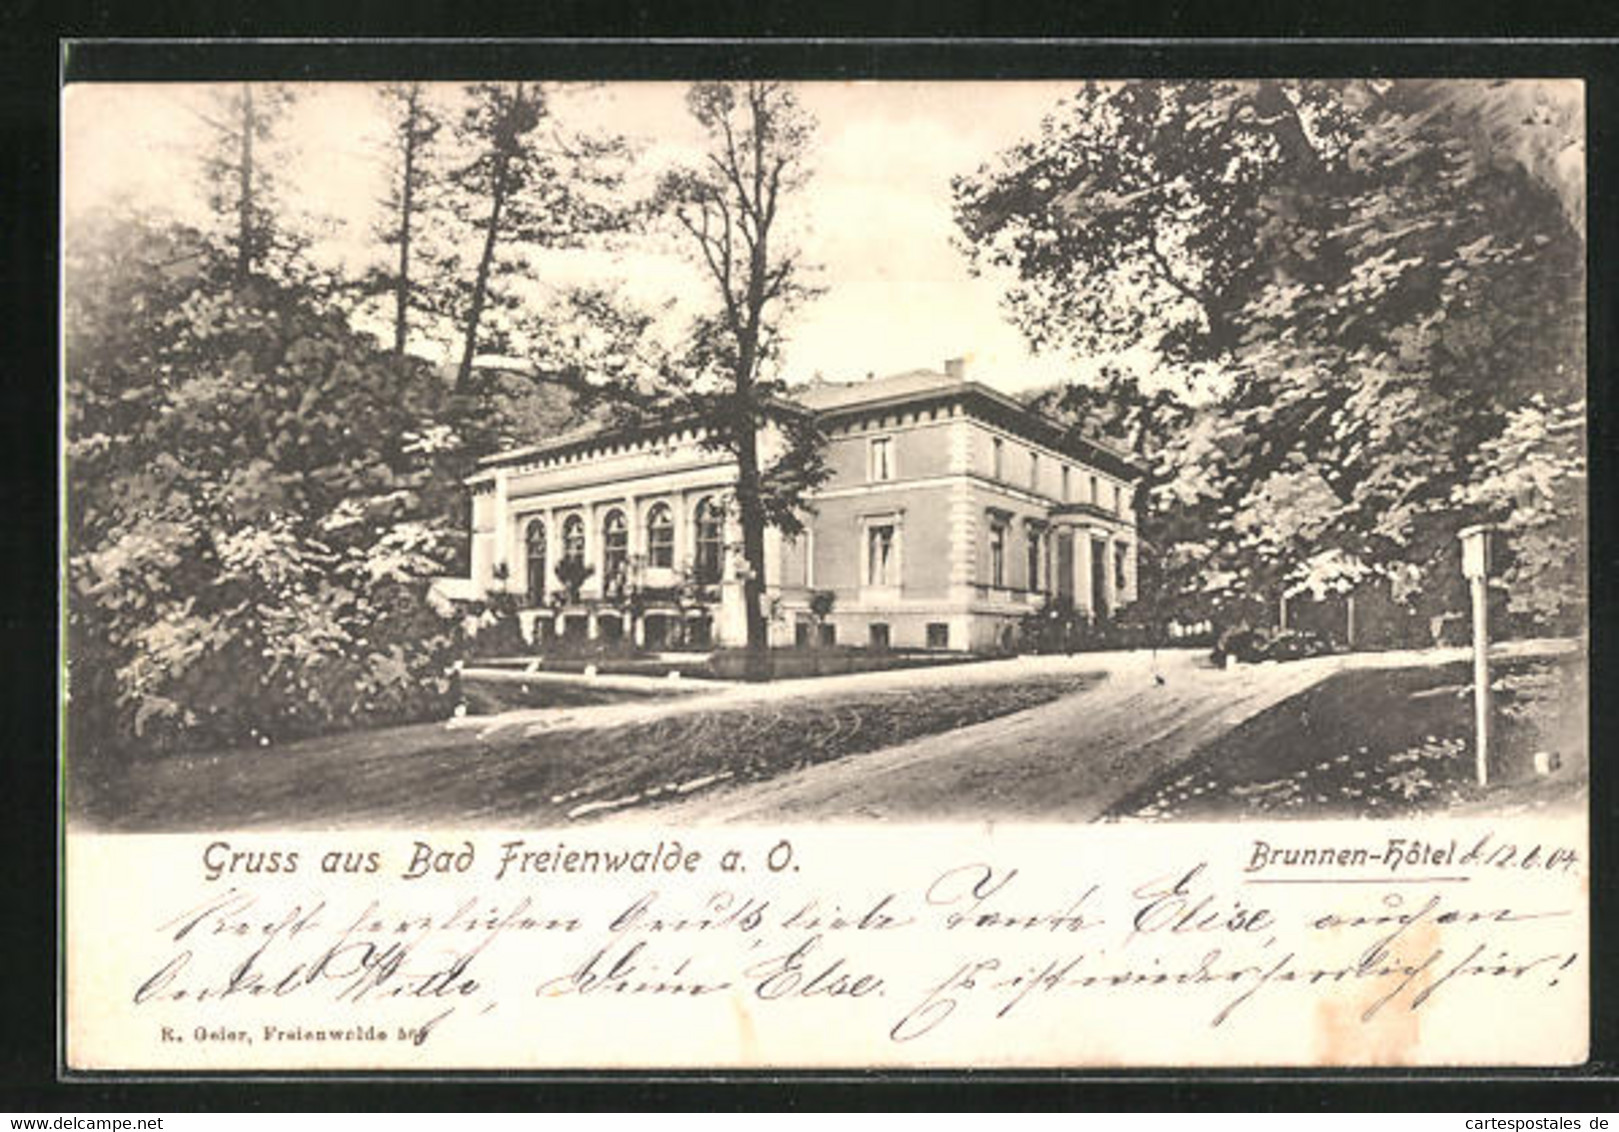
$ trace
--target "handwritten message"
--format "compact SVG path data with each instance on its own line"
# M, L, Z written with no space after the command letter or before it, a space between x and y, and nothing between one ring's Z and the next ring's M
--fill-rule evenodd
M1255 827L1038 829L567 830L443 835L73 837L69 847L68 1060L80 1068L581 1067L614 1066L1568 1063L1585 1056L1587 873L1578 826L1423 826L1420 833L1360 823Z

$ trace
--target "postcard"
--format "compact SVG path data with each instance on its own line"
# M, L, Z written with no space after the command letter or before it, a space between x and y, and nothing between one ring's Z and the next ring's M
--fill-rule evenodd
M1590 1026L1584 88L1578 81L1362 79L558 82L544 75L465 83L66 83L63 96L63 1072L1564 1066L1586 1061Z

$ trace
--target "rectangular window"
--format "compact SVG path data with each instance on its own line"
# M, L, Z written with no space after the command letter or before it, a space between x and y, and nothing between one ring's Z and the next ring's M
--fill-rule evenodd
M825 648L836 646L836 625L831 623L822 623L818 628L819 646Z
M1100 506L1100 489L1098 477L1094 474L1089 477L1089 491L1090 497L1089 501L1094 505Z
M1115 582L1116 592L1122 596L1127 586L1128 572L1127 568L1128 558L1128 548L1126 544L1120 543L1115 545Z
M999 480L1003 478L1004 464L1004 442L998 437L993 439L992 446L992 475L994 479Z
M1039 592L1040 588L1041 539L1038 531L1030 529L1027 549L1028 559L1027 564L1028 588L1031 592Z
M896 584L895 571L895 527L891 524L869 526L867 533L868 566L867 575L867 585L874 587L888 587Z
M949 623L928 623L926 627L926 640L928 649L949 649Z
M1124 492L1122 484L1115 482L1113 486L1113 493L1114 513L1121 515L1124 513Z
M892 437L878 437L870 439L869 448L868 479L873 482L882 482L892 480L894 476Z
M1005 579L1005 527L999 523L991 525L989 546L990 560L990 584L998 588L1003 587Z
M1062 499L1065 503L1071 501L1071 470L1069 466L1063 465L1061 472L1061 487Z
M1037 453L1031 451L1030 455L1029 478L1029 487L1031 491L1038 491L1039 483L1039 457Z
M889 624L874 622L869 625L869 639L870 647L875 650L887 650L890 646L890 633Z
M806 621L798 621L794 627L794 643L796 648L803 649L810 647L812 637L813 625Z

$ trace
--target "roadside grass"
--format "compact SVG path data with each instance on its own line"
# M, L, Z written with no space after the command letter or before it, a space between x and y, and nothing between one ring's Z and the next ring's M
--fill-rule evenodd
M1387 817L1487 805L1491 807L1556 805L1583 798L1587 779L1586 662L1584 655L1555 658L1499 661L1492 670L1496 727L1489 787L1476 786L1470 666L1464 663L1429 668L1363 669L1343 671L1255 716L1127 795L1108 810L1104 819L1185 820ZM1555 753L1563 764L1555 774L1541 779L1532 768L1536 751Z
M484 733L432 724L331 736L279 747L157 757L98 774L83 769L73 776L72 813L86 827L111 831L179 831L261 828L327 828L426 825L558 824L633 805L652 805L724 782L750 782L1007 715L1085 690L1102 679L1098 674L1065 674L1014 681L988 681L792 699L745 707L698 709L611 727L549 730L529 735L520 726Z

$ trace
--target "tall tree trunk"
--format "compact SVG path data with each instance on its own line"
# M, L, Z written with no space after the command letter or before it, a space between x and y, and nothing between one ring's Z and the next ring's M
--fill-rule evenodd
M485 237L464 326L464 344L453 392L459 395L466 393L470 387L482 314L486 302L488 283L498 238L507 189L508 154L503 150L497 156L492 188L491 208L485 231Z
M256 125L252 88L250 84L243 83L242 90L241 127L239 144L237 217L238 223L236 274L238 282L246 282L252 275L256 258L254 246L252 207L253 183L253 138Z
M417 123L420 89L417 84L412 84L409 91L405 128L405 146L403 158L403 179L401 197L399 264L396 283L395 306L394 351L397 356L404 356L408 335L408 317L410 286L409 279L411 240L411 227L414 205L414 167L417 144Z

